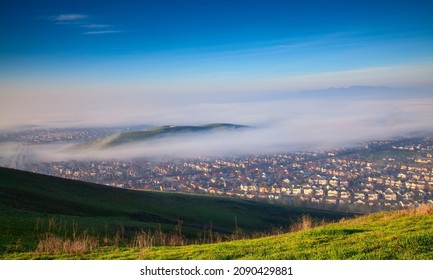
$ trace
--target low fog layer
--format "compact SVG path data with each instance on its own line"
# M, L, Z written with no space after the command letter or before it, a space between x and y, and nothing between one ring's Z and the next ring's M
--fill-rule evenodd
M144 118L142 123L185 125L201 125L216 122L232 123L252 126L252 129L227 132L217 132L209 134L193 134L123 145L107 149L87 149L71 152L66 149L73 144L34 145L11 149L11 143L0 145L0 158L2 165L19 165L25 160L38 160L99 159L109 159L113 158L126 159L136 157L176 157L221 156L231 154L245 154L287 152L293 151L327 149L335 147L356 145L365 141L419 135L433 132L433 97L427 92L418 95L404 94L399 91L384 90L376 92L363 90L354 96L350 91L333 90L334 94L327 93L322 96L320 92L308 95L295 95L288 98L276 98L270 101L232 102L190 104L186 106L165 108L163 113L152 112L157 118ZM27 156L17 156L14 150ZM384 91L389 91L384 95L380 95Z

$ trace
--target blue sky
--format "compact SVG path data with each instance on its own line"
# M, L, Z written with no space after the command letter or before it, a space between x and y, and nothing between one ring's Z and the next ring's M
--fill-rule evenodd
M83 113L99 109L100 115L120 104L127 110L139 104L157 106L164 103L177 102L188 105L188 100L198 100L213 103L216 96L235 95L245 96L253 92L268 93L355 86L420 87L431 87L433 83L433 1L290 1L247 1L161 0L157 1L43 0L37 1L3 0L0 5L0 33L2 37L0 48L0 95L5 122L13 121L15 114L21 116L27 111L35 122L49 118L74 119L72 109L79 108ZM62 114L69 110L60 103L68 99L73 104L68 117Z
M62 76L85 76L98 72L94 79L117 76L121 79L137 75L141 78L174 77L203 77L228 73L233 76L265 76L294 75L370 67L425 63L433 59L433 1L334 1L105 1L2 1L1 31L3 39L0 48L2 74L11 73L16 78ZM131 69L118 71L118 67Z

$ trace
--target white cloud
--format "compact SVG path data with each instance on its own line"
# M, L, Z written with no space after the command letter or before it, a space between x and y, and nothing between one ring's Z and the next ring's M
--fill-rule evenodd
M364 141L393 138L433 132L433 94L420 93L412 89L366 88L337 89L320 91L314 93L304 92L294 95L287 95L285 99L252 102L218 103L198 103L185 106L157 106L141 102L133 105L124 106L120 100L108 110L91 115L78 104L69 104L83 121L68 124L72 126L102 124L111 125L121 122L160 125L199 125L220 122L254 125L255 129L221 134L197 135L120 146L107 150L85 150L73 153L65 151L68 145L37 145L29 147L28 160L32 155L38 158L58 160L92 158L127 158L141 156L168 156L181 157L231 154L236 153L263 153L286 152L299 150L326 149L335 147L356 145ZM0 147L0 158L3 150L5 161L20 165L19 157L10 158L11 146ZM88 105L88 109L94 109L98 102L92 103ZM65 108L58 108L60 113Z
M100 30L98 31L92 31L84 32L83 34L87 35L91 35L108 34L119 33L123 33L123 31L119 30Z
M79 26L85 28L94 29L109 28L110 26L111 25L103 24L89 24L85 25Z
M110 24L103 24L95 23L91 21L91 17L89 15L81 14L61 14L57 15L48 17L42 17L43 19L47 19L54 22L57 25L61 25L72 26L77 29L86 30L81 34L88 35L108 34L121 33L125 32L121 30L114 30Z
M88 16L83 14L59 14L61 15L53 16L52 18L53 20L63 22L70 22L80 20L87 18L88 18Z

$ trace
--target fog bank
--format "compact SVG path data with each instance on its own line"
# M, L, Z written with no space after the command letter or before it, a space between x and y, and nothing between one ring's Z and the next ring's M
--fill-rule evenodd
M137 157L178 157L221 156L235 154L246 154L269 153L327 149L336 147L357 145L366 141L419 135L433 132L433 98L426 92L420 95L404 95L392 90L384 95L361 90L360 95L341 96L350 92L337 90L338 94L325 94L315 93L311 96L301 95L284 98L280 97L267 101L231 102L190 104L186 106L172 107L157 114L156 110L148 113L154 113L154 118L144 118L141 123L160 125L200 125L217 122L251 125L252 129L230 132L217 132L209 134L194 134L124 145L107 149L87 149L71 152L66 149L73 144L51 145L36 145L28 146L25 151L28 159L51 160L88 159L109 159L113 158L126 159ZM8 145L0 145L0 154L3 159L10 158L13 153Z

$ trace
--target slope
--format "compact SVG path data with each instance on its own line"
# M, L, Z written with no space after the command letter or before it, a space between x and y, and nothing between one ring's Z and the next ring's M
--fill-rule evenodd
M205 133L231 132L248 128L248 126L234 124L220 123L215 123L201 126L166 126L156 127L148 130L140 131L130 131L95 140L88 143L80 144L73 147L73 149L92 148L105 149L125 144L129 144L138 142L154 140L165 138L169 138L188 135L197 135Z
M379 213L331 224L308 230L264 238L231 242L209 245L174 247L162 247L150 248L141 256L147 259L310 259L367 259L371 260L384 259L433 259L433 205L413 209ZM110 258L139 258L140 254L131 252L127 254L106 254ZM100 258L105 256L99 254Z
M433 259L433 205L425 205L418 208L398 211L384 212L342 221L318 227L285 234L255 239L240 240L215 244L179 246L152 246L139 249L135 248L102 247L97 250L84 254L46 253L42 254L34 252L7 254L4 258L15 259L130 259L201 260L251 259L260 260L304 259L309 260L351 259L378 260L393 259L410 260Z
M185 237L193 237L210 226L215 233L230 234L236 228L240 228L246 232L263 231L268 230L273 226L280 226L289 225L303 215L308 214L315 218L331 220L340 218L348 214L327 211L282 207L257 202L216 197L126 190L88 183L42 175L4 168L0 168L0 243L0 249L18 240L23 243L25 248L34 248L37 237L34 231L42 221L46 223L51 218L64 223L65 231L71 231L71 226L77 226L81 229L95 232L99 236L109 233L115 233L121 226L123 235L131 235L140 230L160 228L164 231L172 231L181 221Z

